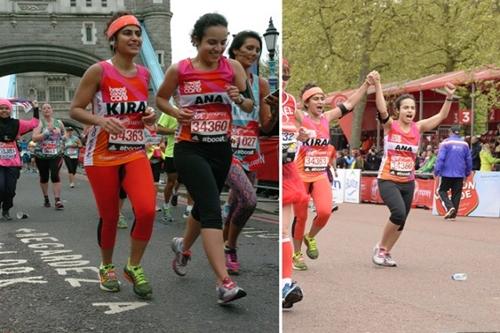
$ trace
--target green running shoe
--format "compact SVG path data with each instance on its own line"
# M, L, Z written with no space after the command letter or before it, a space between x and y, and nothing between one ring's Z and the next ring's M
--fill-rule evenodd
M118 222L117 227L120 229L126 229L128 228L128 224L124 216L120 213Z
M112 292L116 292L120 291L120 283L118 279L116 274L114 265L113 264L110 264L106 265L101 265L99 271L100 285L100 289L105 291Z
M307 256L311 259L317 259L319 255L319 252L317 248L317 244L315 239L314 237L310 237L306 235L304 235L304 242L307 248L306 252Z
M126 265L124 269L125 277L134 285L133 289L137 296L144 299L152 299L152 289L144 274L143 268L140 266L130 266Z
M292 257L293 269L297 270L304 271L308 269L307 264L306 266L303 256L304 255L300 252L295 252Z

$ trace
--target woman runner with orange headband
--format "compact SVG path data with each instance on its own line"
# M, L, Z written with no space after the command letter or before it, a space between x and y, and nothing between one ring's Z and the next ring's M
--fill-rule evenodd
M318 259L319 253L315 237L327 223L332 213L332 190L326 171L329 161L328 146L330 142L329 123L352 111L354 107L361 99L366 92L369 86L366 80L344 103L340 104L330 111L324 112L325 95L321 88L313 84L308 84L303 88L301 96L306 114L297 112L297 120L310 137L300 145L295 163L306 191L313 200L316 208L316 215L308 233L304 235L308 212L308 202L294 203L295 219L292 230L294 249L293 260L294 270L307 270L301 250L303 240L307 248L306 253L310 259Z
M135 219L131 234L131 248L129 260L124 269L125 275L134 285L134 291L140 298L149 299L152 295L152 289L140 264L143 255L151 235L155 214L155 191L151 169L144 148L145 142L144 125L152 126L155 122L154 110L147 106L150 74L145 67L135 64L133 60L139 53L142 42L140 24L136 17L127 12L118 12L111 20L106 32L107 37L114 54L111 59L94 64L85 73L75 94L72 104L70 114L72 118L92 127L89 131L84 160L85 169L94 194L100 217L98 228L98 242L101 249L102 262L99 269L100 287L104 291L116 292L121 289L112 260L119 214L119 198L120 186L125 190L133 208ZM90 102L93 106L93 112L89 113L84 110Z

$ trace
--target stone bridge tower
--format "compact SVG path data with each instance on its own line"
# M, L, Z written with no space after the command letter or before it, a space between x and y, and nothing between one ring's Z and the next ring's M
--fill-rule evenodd
M170 0L1 0L0 5L0 29L2 36L0 51L0 77L11 74L17 74L17 96L51 103L58 117L67 118L69 106L80 77L91 64L111 57L108 43L104 35L106 23L114 12L122 10L132 11L144 24L163 70L171 63L170 23L172 15L170 11ZM140 63L141 59L137 56L136 61Z

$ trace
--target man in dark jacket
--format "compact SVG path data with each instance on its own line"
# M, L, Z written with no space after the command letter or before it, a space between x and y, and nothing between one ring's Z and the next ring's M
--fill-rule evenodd
M436 163L434 170L436 176L441 176L441 181L439 191L439 195L447 210L444 219L455 219L459 208L464 178L470 174L472 169L472 161L470 151L467 143L459 136L460 128L457 124L450 128L450 134L448 138L443 141L440 145ZM451 201L447 193L451 188Z
M479 170L480 168L480 158L479 154L480 154L482 148L481 145L477 136L472 136L471 141L471 150L472 166L472 170Z

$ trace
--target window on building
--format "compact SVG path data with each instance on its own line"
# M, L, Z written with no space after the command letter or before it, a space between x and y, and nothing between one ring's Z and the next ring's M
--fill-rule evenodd
M72 101L75 93L75 89L74 88L70 88L68 91L68 97L70 101Z
M81 40L84 45L95 45L97 41L97 35L96 37L97 32L96 25L95 27L95 22L90 22L86 21L88 22L82 22L81 35Z
M101 3L102 7L107 7L107 0L101 0Z
M160 66L164 66L164 51L161 50L156 52L157 54L158 64L159 62Z
M49 100L52 101L65 101L65 87L63 86L50 86L49 89Z
M76 7L76 0L70 0L70 6L72 7Z
M92 7L92 0L86 0L86 7Z
M42 103L46 101L46 94L45 90L38 90L37 93L37 100Z
M92 42L93 40L93 24L89 23L86 23L85 26L85 40L88 42Z

